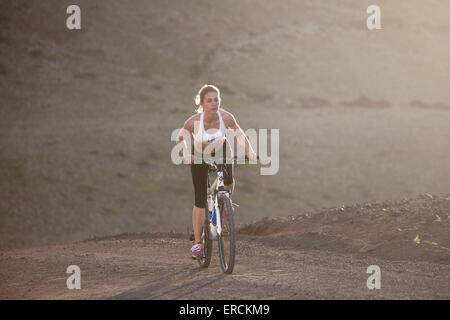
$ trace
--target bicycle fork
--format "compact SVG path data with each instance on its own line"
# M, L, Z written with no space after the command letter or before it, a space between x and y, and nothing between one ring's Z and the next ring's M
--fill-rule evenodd
M217 179L210 190L208 190L208 208L209 212L210 232L211 239L216 239L218 235L220 237L222 233L221 219L218 204L218 197L223 195L228 196L228 192L224 190L223 172L219 171L217 173L218 178Z

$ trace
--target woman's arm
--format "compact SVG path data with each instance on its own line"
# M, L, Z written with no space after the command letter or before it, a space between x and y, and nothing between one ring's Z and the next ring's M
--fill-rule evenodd
M236 137L238 142L241 146L245 148L245 153L247 157L251 160L256 160L257 157L247 137L241 128L238 124L235 118L230 112L223 110L223 120L227 128L231 130Z

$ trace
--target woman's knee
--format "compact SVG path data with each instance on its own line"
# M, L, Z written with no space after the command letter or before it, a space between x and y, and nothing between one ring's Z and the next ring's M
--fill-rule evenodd
M207 196L207 192L206 187L204 188L196 188L195 191L195 201L194 203L197 208L206 208Z
M235 179L233 178L231 183L229 184L224 184L224 188L228 190L231 194L234 190L235 186Z
M196 195L195 200L195 204L194 202L195 207L203 209L206 207L206 197L197 197Z
M229 188L233 188L235 185L235 179L233 178L230 183L229 181L228 184L224 184L225 187Z

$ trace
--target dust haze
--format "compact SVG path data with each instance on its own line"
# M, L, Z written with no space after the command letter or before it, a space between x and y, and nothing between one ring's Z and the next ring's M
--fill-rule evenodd
M446 1L388 1L376 0L381 9L381 30L368 31L366 8L374 1L227 1L223 2L197 1L78 1L81 11L81 30L67 30L66 24L68 1L6 1L0 4L0 248L9 249L74 242L94 237L143 232L190 232L194 196L189 167L172 165L169 155L173 146L170 136L195 110L193 101L196 91L205 83L216 84L222 91L222 107L233 113L242 128L280 128L280 170L275 176L260 176L259 166L238 166L235 171L237 183L233 200L240 205L236 219L242 225L268 218L286 217L344 205L411 198L424 194L437 195L450 193L450 71L448 61L450 50L450 3Z

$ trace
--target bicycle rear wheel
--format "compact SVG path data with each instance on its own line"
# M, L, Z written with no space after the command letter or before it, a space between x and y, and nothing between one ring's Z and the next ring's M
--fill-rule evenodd
M224 196L219 202L219 207L222 230L221 234L218 238L218 244L221 267L222 271L227 274L231 274L233 271L235 260L235 232L234 225L233 210L230 198Z
M205 220L202 233L201 239L202 243L202 247L205 255L204 257L198 260L199 264L201 268L205 268L209 266L210 264L212 253L212 249L213 243L211 239L210 238L210 226L208 214L208 208L206 205L205 212Z

